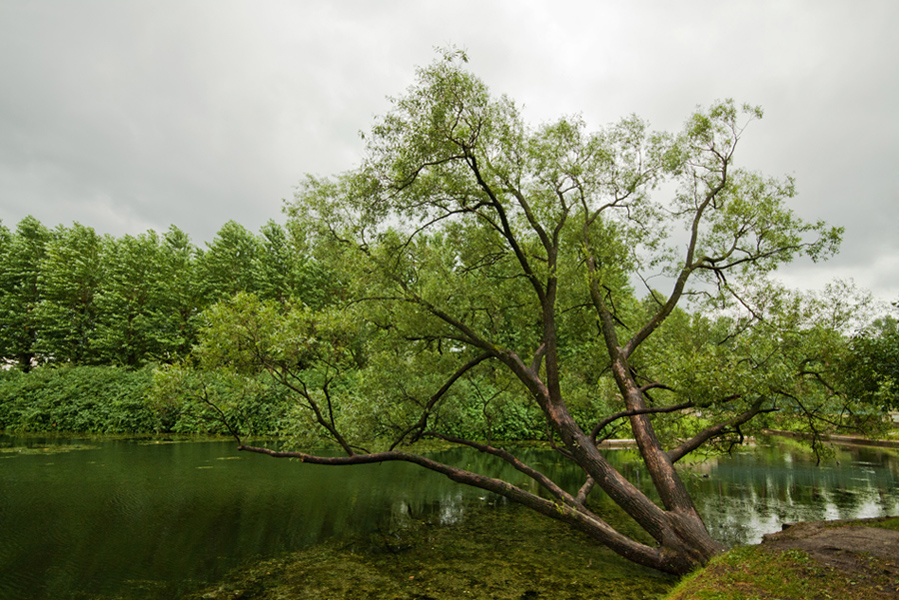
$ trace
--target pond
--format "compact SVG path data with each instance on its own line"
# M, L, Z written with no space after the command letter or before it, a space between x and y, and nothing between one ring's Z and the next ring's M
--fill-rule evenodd
M347 467L316 466L237 452L232 441L0 438L0 599L173 598L218 580L230 569L247 562L319 544L390 529L405 520L426 518L442 527L462 523L479 505L504 506L502 501L411 465L396 463ZM899 453L867 448L840 449L818 468L813 458L791 443L775 441L732 456L708 460L685 468L684 476L713 535L729 545L758 542L764 533L779 530L782 522L879 516L899 513ZM516 479L516 473L479 453L457 450L440 453L441 460L483 472ZM550 450L528 449L526 460L574 490L581 481ZM636 481L642 477L632 451L609 451L609 456Z

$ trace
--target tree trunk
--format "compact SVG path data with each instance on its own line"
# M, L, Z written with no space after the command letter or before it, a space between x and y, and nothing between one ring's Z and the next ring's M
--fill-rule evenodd
M575 447L581 449L573 458L592 477L595 482L613 501L633 518L659 545L648 561L643 557L637 556L627 547L620 549L596 536L595 532L587 531L591 535L625 557L650 567L675 574L685 574L707 563L710 558L724 551L725 547L711 537L700 516L693 506L688 494L684 493L687 502L680 502L681 506L660 508L608 463L587 435L581 434L574 439ZM649 462L646 466L656 487L674 489L683 488L683 483L673 468L663 472L653 472Z

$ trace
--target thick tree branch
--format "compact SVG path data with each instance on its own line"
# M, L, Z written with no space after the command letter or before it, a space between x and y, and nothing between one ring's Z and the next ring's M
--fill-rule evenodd
M483 453L498 457L535 481L550 493L558 500L569 505L577 504L574 498L542 473L531 467L504 449L452 436L445 435L435 432L426 432L427 436L432 437L456 444L463 445L476 449Z
M676 412L695 406L693 402L688 402L682 404L668 407L648 408L620 411L605 418L596 424L591 432L591 438L596 444L596 439L599 433L607 426L616 420L627 417L639 415Z
M620 533L599 517L576 503L572 504L562 504L545 499L502 480L481 475L438 462L417 454L395 451L335 457L323 457L300 452L278 451L267 448L242 445L237 450L262 454L277 458L293 458L305 463L332 466L381 463L395 461L409 462L442 474L456 482L492 492L524 505L544 515L567 523L584 532L623 556L640 564L663 569L668 565L667 554L664 549L650 547L635 541ZM672 570L676 567L670 564Z
M754 403L750 409L738 415L727 421L708 427L692 438L682 443L678 446L667 453L672 463L676 462L708 441L725 433L730 429L737 428L750 420L759 414L776 411L776 408L771 408L761 409L764 399L761 398Z

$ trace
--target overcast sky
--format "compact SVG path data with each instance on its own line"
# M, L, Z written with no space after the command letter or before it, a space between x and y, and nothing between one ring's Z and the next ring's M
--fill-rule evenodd
M355 167L362 154L360 135L414 79L414 67L432 62L436 45L467 48L471 68L497 93L507 93L522 105L533 124L576 112L597 128L634 112L659 129L678 130L693 108L727 97L764 106L766 117L748 130L737 156L742 166L797 178L799 195L793 208L806 219L822 219L847 228L840 257L822 265L795 264L782 277L793 286L816 289L832 278L851 278L884 300L899 299L899 8L898 1L591 1L407 0L143 2L138 1L2 0L0 14L0 220L11 229L28 213L50 226L79 222L115 236L178 225L202 246L230 218L255 231L271 217L282 222L281 205L305 173L327 175Z

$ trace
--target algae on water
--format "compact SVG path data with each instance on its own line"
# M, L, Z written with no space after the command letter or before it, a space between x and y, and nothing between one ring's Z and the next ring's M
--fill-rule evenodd
M630 563L578 533L516 505L485 505L467 512L465 520L449 525L412 518L350 541L327 543L274 559L257 562L232 572L222 583L187 597L191 600L268 599L284 598L325 600L351 598L441 600L472 598L492 598L496 600L602 598L613 600L661 599L676 582L676 578Z

